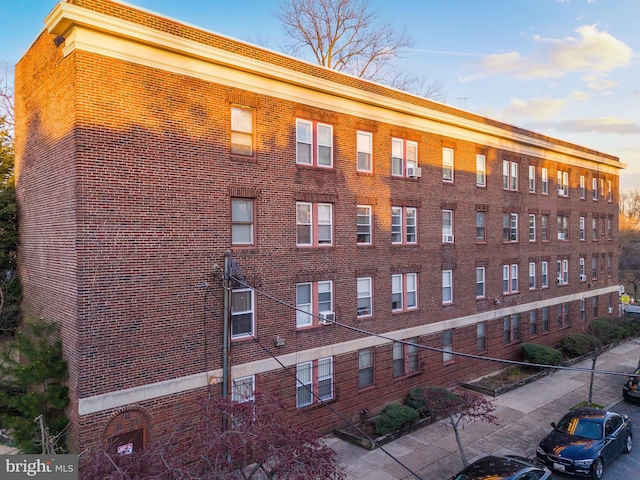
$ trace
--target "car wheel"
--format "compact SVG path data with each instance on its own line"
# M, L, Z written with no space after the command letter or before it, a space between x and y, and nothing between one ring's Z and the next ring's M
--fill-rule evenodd
M591 477L595 480L601 480L602 477L604 472L604 463L602 459L603 458L597 458L594 463L592 467Z
M633 447L633 443L632 436L631 434L628 434L626 440L624 448L624 453L630 453Z

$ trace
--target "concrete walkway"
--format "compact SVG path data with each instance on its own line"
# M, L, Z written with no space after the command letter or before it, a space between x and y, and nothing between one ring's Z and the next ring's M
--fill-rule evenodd
M514 454L533 458L539 441L551 430L550 422L557 421L573 406L588 399L590 372L558 371L552 374L499 396L494 400L499 424L475 423L467 426L460 432L467 459L470 463L479 457L490 454ZM413 471L421 480L445 480L460 470L463 466L453 430L442 421L430 425L383 446L384 449ZM380 448L368 451L331 436L326 442L338 453L338 461L345 469L348 480L364 479L372 480L417 479L414 475L395 461ZM596 369L618 372L632 372L637 368L640 357L640 344L630 341L600 355ZM596 374L592 402L610 407L621 400L622 385L627 380L623 376ZM586 360L573 366L591 369L591 360Z

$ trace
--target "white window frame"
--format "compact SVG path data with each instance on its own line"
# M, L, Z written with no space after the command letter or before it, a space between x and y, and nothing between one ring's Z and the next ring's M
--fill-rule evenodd
M567 285L569 282L569 270L568 259L564 259L560 260L557 260L557 281L558 285Z
M581 282L586 281L586 272L585 257L580 257L579 260L579 270L580 280ZM584 280L581 279L584 277Z
M391 175L397 177L408 177L408 168L418 168L418 142L399 138L392 138L392 170Z
M371 173L373 164L372 151L373 140L371 132L357 131L357 160L356 158L357 171ZM362 158L365 161L361 161Z
M486 271L485 267L476 267L476 299L486 298Z
M541 171L541 194L546 195L550 194L549 193L549 188L548 169L546 168L542 168Z
M248 376L232 379L231 396L232 401L240 403L255 401L255 375L250 375Z
M503 189L511 191L518 191L518 162L512 162L507 160L503 160Z
M482 154L476 154L476 186L481 187L486 187L486 156Z
M442 176L443 182L450 183L454 182L454 150L450 148L443 147L442 152Z
M580 175L579 179L580 199L585 199L586 197L586 190L585 177L584 175Z
M333 399L334 391L333 357L325 357L317 360L300 363L296 365L296 406L298 409L323 401ZM329 394L323 394L320 382L328 380L330 383ZM305 397L301 397L301 392L304 392Z
M508 243L514 243L518 242L518 213L503 213L503 242ZM505 240L505 233L507 234L507 238Z
M593 177L592 180L592 198L594 201L598 201L598 182L597 177Z
M503 294L507 295L512 294L519 293L518 286L518 264L504 264L503 267Z
M392 312L396 313L404 311L413 310L418 308L418 282L417 273L407 273L403 274L392 274ZM400 307L393 308L393 297L399 295L400 295Z
M296 202L296 245L299 247L329 247L333 245L333 204L327 203L303 202ZM308 227L310 242L300 242L299 232L301 227ZM327 230L326 227L328 227L329 234L328 238L320 237ZM301 210L304 207L308 209L308 213Z
M561 241L567 241L570 239L569 230L569 217L565 215L558 215L557 218L558 231L557 234L557 239Z
M479 322L476 329L477 345L477 349L479 352L483 352L487 351L487 326L486 322Z
M296 283L296 328L301 329L320 325L318 318L320 314L334 311L334 303L333 280L322 280L324 281L304 282ZM308 289L309 302L302 303L300 293L302 289ZM328 297L329 308L322 308L328 301L320 296Z
M296 119L296 164L301 165L307 165L322 168L333 168L333 126L328 124L310 120ZM308 146L309 153L310 157L308 162L301 160L301 145ZM321 148L329 148L329 157L328 164L322 162ZM300 127L304 125L308 128L309 137L302 136ZM329 139L324 138L328 133Z
M569 173L565 171L557 170L558 196L567 197L569 196Z
M529 175L528 184L528 188L530 193L535 193L535 185L536 169L535 165L529 165L528 168Z
M255 156L255 137L254 114L254 109L250 108L233 105L230 113L231 119L230 151L232 155L251 156ZM245 115L248 115L248 123ZM249 151L246 150L248 146Z
M231 293L231 340L252 338L255 333L255 298L253 289L249 288L241 288L237 289L233 289ZM236 333L234 334L235 317L243 316L246 315L250 315L251 321L251 326L249 332ZM249 309L243 310L236 310L234 299L237 294L243 294L245 293L249 293L250 303Z
M371 245L373 237L372 232L372 207L369 205L356 205L356 233L357 235L356 240L358 245Z
M445 363L454 361L454 356L452 352L454 351L455 339L455 329L448 329L443 331L443 348L442 346L443 354L443 362Z
M249 198L233 197L231 200L231 244L234 246L251 246L255 245L255 199ZM249 205L248 212L244 211L246 208L239 208L243 205ZM246 239L247 235L247 227L249 239Z
M580 215L579 220L579 239L580 241L584 241L586 240L585 221L585 217Z
M419 371L419 349L417 345L409 345L409 343L413 344L417 344L417 337L404 340L404 342L393 342L393 374L394 378L399 378L404 377Z
M482 211L476 211L476 242L486 243L486 212ZM481 230L482 234L482 237L479 237L478 234ZM479 224L480 217L482 220L482 225Z
M453 285L453 270L442 270L442 302L444 305L453 303L454 298Z
M533 336L537 335L537 311L532 309L529 313L529 333L532 337Z
M358 355L359 388L361 389L370 387L375 384L374 355L374 348L367 348L359 350ZM370 380L371 381L364 381L362 380Z
M372 277L359 277L356 282L357 290L357 318L369 317L373 315L372 305L373 285L372 286L373 281Z
M418 240L418 213L416 207L406 207L392 206L392 227L391 231L392 239L392 244L400 245L401 244L417 244ZM400 235L401 240L397 242L397 236ZM396 219L400 219L400 223L394 222Z
M549 287L548 278L548 262L546 261L542 261L541 264L541 288L547 288Z
M453 240L449 241L448 237L446 242L445 240L446 236L450 236L452 240L454 234L453 230L453 210L442 209L442 243L453 243Z
M529 290L534 290L537 288L536 281L536 263L534 262L530 262L529 265Z
M535 214L529 214L529 241L532 242L536 242L536 227Z

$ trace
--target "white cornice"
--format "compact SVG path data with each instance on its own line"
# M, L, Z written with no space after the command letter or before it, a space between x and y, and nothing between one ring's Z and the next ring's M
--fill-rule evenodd
M596 168L617 175L626 165L595 154L557 144L552 141L516 133L497 127L326 80L267 62L250 58L90 10L66 3L59 3L44 21L49 33L66 37L64 54L68 55L76 49L95 53L244 89L338 112L460 139L580 167Z

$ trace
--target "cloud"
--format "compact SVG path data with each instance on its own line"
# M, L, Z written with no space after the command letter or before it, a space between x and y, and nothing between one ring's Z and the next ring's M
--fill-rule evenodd
M555 117L565 106L567 101L563 99L555 99L548 96L540 98L534 98L526 102L520 99L512 98L508 106L503 111L502 115L511 118L522 118L524 117L540 121Z
M640 133L640 124L626 119L609 116L596 118L558 121L551 124L555 129L575 133L590 133L631 135L636 135Z
M587 83L588 87L594 90L602 91L613 87L619 84L618 82L601 77L598 77L594 75L584 75L582 78L583 81Z
M583 102L588 100L591 97L588 93L577 90L568 95L571 100L579 101Z
M539 36L534 36L534 48L530 56L524 56L518 52L512 52L489 55L478 61L468 64L466 68L474 69L475 73L460 79L466 81L498 75L507 75L512 78L528 80L546 78L559 78L573 72L603 73L630 64L633 54L632 49L606 32L600 32L595 25L584 25L575 30L580 37L567 37L560 39L550 39Z

